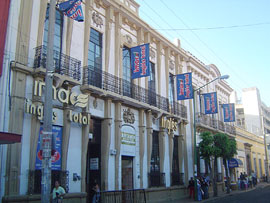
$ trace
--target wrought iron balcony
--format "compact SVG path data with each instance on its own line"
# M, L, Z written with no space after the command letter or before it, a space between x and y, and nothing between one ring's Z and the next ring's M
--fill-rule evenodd
M81 79L81 61L78 60L67 55L66 55L54 50L53 52L53 56L55 68L55 73L58 73L62 75L65 75L78 81ZM46 68L47 48L47 47L43 45L38 47L37 48L36 46L35 51L34 68L38 68L41 67Z
M226 123L225 122L214 119L210 116L206 115L202 113L197 113L196 116L196 120L197 124L198 124L209 127L213 129L223 131L221 132L228 133L234 135L236 135L236 131L235 127Z
M149 174L148 172L149 183L149 187L165 187L166 184L165 183L166 181L165 180L166 176L165 178L165 173L155 172L150 172Z
M184 173L182 173L172 172L171 175L171 184L172 186L177 185L183 185L184 183Z
M131 82L115 76L107 72L96 69L92 66L84 67L83 84L86 85L91 85L98 88L115 93L120 95L125 96L132 98L137 101L151 105L163 110L174 114L183 118L187 118L187 107L177 102L170 103L168 98L159 95L154 91L152 91L131 83Z

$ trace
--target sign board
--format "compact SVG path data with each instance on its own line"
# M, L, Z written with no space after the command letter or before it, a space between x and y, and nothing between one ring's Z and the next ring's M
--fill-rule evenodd
M90 158L90 170L99 170L99 159L97 158Z
M53 126L52 129L52 136L55 136L55 150L56 150L51 160L52 164L52 170L61 170L61 164L62 146L62 127L58 126ZM43 131L43 127L41 126L40 128L38 142L36 154L35 170L41 170L42 168L42 153L40 145L41 145L41 135Z

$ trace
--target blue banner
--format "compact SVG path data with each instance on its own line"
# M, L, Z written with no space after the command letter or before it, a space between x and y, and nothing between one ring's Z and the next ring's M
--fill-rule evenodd
M217 97L217 96L216 92L211 92L213 93L209 93L203 94L204 98L205 110L205 114L214 114L218 112Z
M145 44L131 48L131 63L132 79L133 79L150 76L149 63L149 44Z
M62 127L58 126L53 126L52 129L53 134L55 142L55 152L51 159L52 165L52 170L61 170L61 164L62 146ZM41 142L41 135L43 131L43 127L41 126L40 128L38 142L36 154L36 161L35 166L36 170L41 170L42 168L42 157Z
M231 104L223 104L223 108L224 122L235 122L235 108L234 103L229 103Z
M59 10L64 13L67 17L71 17L70 18L80 22L84 21L84 18L81 4L81 0L70 0L59 4Z
M228 161L228 167L231 168L239 167L239 164L237 160L238 159L232 158L229 160Z
M177 75L177 100L179 100L192 99L193 97L192 78L192 73L184 73L186 74L181 74Z

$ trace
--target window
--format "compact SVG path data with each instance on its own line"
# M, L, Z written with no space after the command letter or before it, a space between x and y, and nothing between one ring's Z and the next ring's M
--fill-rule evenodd
M54 52L53 55L54 59L55 67L56 72L61 73L60 65L61 61L62 45L63 26L63 15L60 11L56 9L55 20L54 40L54 44L53 48ZM48 35L49 17L49 4L47 7L45 22L44 27L44 35L43 42L44 46L47 46L48 44Z
M178 136L174 136L173 141L173 150L172 167L172 177L171 175L172 179L171 178L172 182L172 185L178 185L183 184L183 178L182 174L180 174L179 166L179 162L178 149L179 148L178 145L179 144L178 141Z
M122 58L123 64L122 76L123 82L123 95L131 97L131 52L129 47L124 46L123 51L123 60Z
M150 166L149 183L149 187L161 186L165 186L165 173L160 173L160 166L159 147L159 135L158 131L154 131L152 137L153 135L152 144L152 149Z
M156 106L156 95L155 80L155 64L151 62L150 63L150 75L148 85L148 90L149 90L148 94L149 100L149 104L152 105Z
M173 107L175 99L174 98L174 91L175 93L174 84L174 75L170 73L169 78L169 103L170 107Z
M91 28L90 32L90 36L88 50L88 84L96 86L101 88L102 82L102 34L95 30Z

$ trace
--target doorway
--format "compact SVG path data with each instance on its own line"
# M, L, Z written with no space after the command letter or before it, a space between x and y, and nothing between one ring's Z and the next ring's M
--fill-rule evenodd
M89 132L92 137L93 138L89 139L88 145L87 158L86 163L87 161L86 170L86 189L88 202L92 202L92 199L95 193L93 189L94 183L98 183L99 187L101 187L101 136L101 120L99 119L91 119L90 122L90 127Z
M133 157L129 156L122 156L122 186L122 190L134 189L133 188Z

